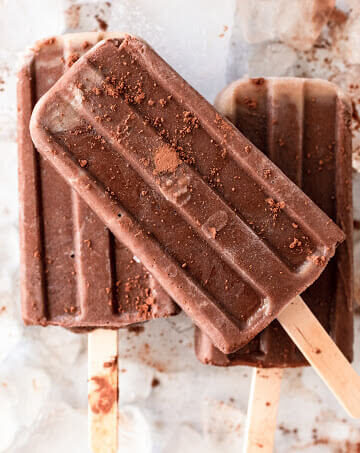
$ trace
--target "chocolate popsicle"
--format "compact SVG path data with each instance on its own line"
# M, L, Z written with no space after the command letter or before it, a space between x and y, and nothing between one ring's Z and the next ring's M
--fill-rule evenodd
M35 106L30 126L33 139L39 149L122 242L137 255L166 291L209 336L219 349L227 353L235 351L248 342L271 322L283 308L318 277L344 236L340 229L268 159L232 125L223 118L143 41L128 35L121 39L106 40L87 52ZM291 247L296 237L301 247Z
M218 110L258 147L321 208L346 232L346 241L337 248L335 255L317 281L302 294L304 300L350 362L353 357L353 288L352 231L351 157L352 151L350 126L351 116L351 103L334 84L321 80L311 79L245 79L232 83L219 94L215 104ZM195 350L200 361L218 366L247 365L259 367L292 367L308 365L306 360L276 320L262 332L244 348L227 356L215 348L208 337L197 328L195 336Z
M106 37L120 35L108 33L83 33L74 35L66 35L38 42L30 52L19 74L18 83L18 128L20 215L22 312L25 324L58 325L69 328L109 327L116 328L156 318L169 316L178 313L178 308L157 282L124 245L115 238L99 219L46 160L35 149L29 133L29 121L34 105L78 58L95 44Z

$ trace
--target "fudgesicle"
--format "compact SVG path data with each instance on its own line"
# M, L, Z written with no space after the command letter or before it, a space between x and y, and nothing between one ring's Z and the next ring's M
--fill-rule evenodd
M261 152L194 90L143 41L125 34L122 39L109 39L101 42L79 59L40 100L34 110L30 127L33 140L38 149L88 204L119 240L134 253L168 293L223 352L230 353L246 344L269 324L285 306L319 277L344 235L335 223L325 214Z
M219 94L215 104L218 110L230 120L247 137L257 146L322 209L346 232L346 240L337 248L336 253L318 280L303 293L302 297L348 359L353 360L353 307L352 218L351 163L351 133L349 128L351 119L351 103L334 84L321 80L313 79L245 79L232 83ZM262 332L244 348L230 355L226 355L217 350L207 336L197 329L195 340L196 354L202 362L220 366L247 365L262 367L291 367L307 365L305 359L276 320Z
M29 124L33 107L38 99L45 94L73 63L96 43L110 34L98 33L83 33L53 38L39 42L31 50L19 74L18 83L18 130L20 213L22 314L26 324L55 325L71 328L111 327L117 328L155 318L168 316L178 313L178 308L157 282L126 247L113 236L100 220L47 161L36 150L30 137Z

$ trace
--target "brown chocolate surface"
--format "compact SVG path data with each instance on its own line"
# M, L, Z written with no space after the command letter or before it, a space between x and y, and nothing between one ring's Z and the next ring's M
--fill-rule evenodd
M85 200L111 230L142 262L174 299L223 352L232 352L248 342L274 319L279 311L318 277L344 237L340 229L250 142L222 117L145 43L137 38L127 36L123 39L108 40L98 45L77 62L40 101L34 111L31 123L32 137L38 148ZM292 246L295 237L302 246ZM263 176L270 169L270 178Z
M353 279L352 256L351 136L349 129L350 111L349 103L333 84L320 80L292 79L245 79L233 83L217 96L216 107L233 122L239 130L261 149L320 207L346 232L346 241L339 246L334 257L317 281L302 294L303 298L349 360L353 358ZM308 363L276 320L244 348L230 355L224 355L214 347L208 337L197 329L196 336L196 354L202 362L220 366L247 365L262 367L292 367L304 365ZM293 246L300 247L294 239Z
M37 101L83 53L108 34L99 33L85 33L76 35L68 35L39 42L32 51L19 74L18 89L18 128L20 205L22 314L26 324L57 325L70 328L97 327L120 327L154 318L169 316L178 313L178 308L157 282L142 265L135 261L132 253L115 238L99 219L70 187L51 165L38 154L32 143L28 127L33 107ZM85 167L87 162L83 161L79 164Z

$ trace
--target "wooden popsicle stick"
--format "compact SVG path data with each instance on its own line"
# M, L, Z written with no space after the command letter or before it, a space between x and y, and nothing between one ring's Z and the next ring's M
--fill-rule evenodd
M351 365L324 329L300 296L297 296L278 316L278 320L308 361L327 385L348 413L355 418L360 418L360 378Z
M116 453L118 444L118 368L117 364L118 350L118 331L114 330L98 329L88 333L88 415L89 445L92 453Z
M255 368L253 371L249 399L247 419L245 436L244 453L269 453L273 452L274 437L276 428L276 422L283 370L279 368L271 368L267 369Z

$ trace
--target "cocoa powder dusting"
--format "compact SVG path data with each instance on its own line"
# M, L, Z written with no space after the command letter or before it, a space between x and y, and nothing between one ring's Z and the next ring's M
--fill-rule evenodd
M79 55L77 54L71 54L67 59L66 64L69 68L79 59Z
M259 86L264 84L265 83L265 79L263 78L254 78L250 80L252 81L251 82L254 84Z
M106 362L104 362L103 367L106 369L110 368L115 369L116 369L118 361L118 358L116 357L114 357L113 360Z
M328 25L331 27L344 25L348 19L348 14L336 7L332 10L332 12L330 16Z
M289 246L290 249L293 249L297 247L301 247L302 243L299 239L295 238L294 238L292 242Z
M135 324L127 327L128 332L135 333L133 334L138 335L143 332L144 332L145 329L144 326Z
M324 266L326 264L326 260L325 256L315 256L313 255L306 258L311 261L316 265L319 266Z
M92 412L96 414L106 414L110 412L113 406L117 399L117 392L115 388L113 388L108 379L105 377L96 376L91 379L97 386L97 387L94 391L90 393L89 398L89 402Z
M272 198L268 198L265 200L268 205L270 210L272 214L273 219L275 220L278 216L281 211L285 206L285 202L281 201L279 202L275 202Z
M160 383L159 379L155 377L155 379L154 377L151 384L152 388L158 387L160 384Z
M108 27L107 21L106 23L102 18L97 15L96 14L95 18L99 25L99 27L102 31L106 31Z
M181 162L175 150L165 145L159 148L155 151L154 162L155 167L154 170L154 174L169 173L173 173L177 168Z

